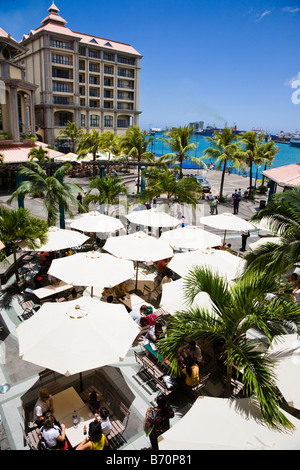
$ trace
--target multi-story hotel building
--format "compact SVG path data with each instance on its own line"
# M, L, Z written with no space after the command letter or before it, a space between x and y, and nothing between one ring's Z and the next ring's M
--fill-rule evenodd
M129 126L138 125L139 121L139 83L141 55L130 45L82 33L71 31L66 25L66 21L60 16L58 8L53 3L48 10L49 14L41 23L40 27L23 36L20 45L26 48L25 54L19 62L26 69L26 79L37 85L35 110L36 132L40 139L50 145L54 145L59 132L63 129L68 121L74 122L88 132L95 129L101 132L110 131L118 135L123 134Z

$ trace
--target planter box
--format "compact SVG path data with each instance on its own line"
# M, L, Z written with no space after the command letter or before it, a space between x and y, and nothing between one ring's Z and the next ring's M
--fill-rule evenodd
M3 146L9 146L13 144L13 140L0 139L0 147Z

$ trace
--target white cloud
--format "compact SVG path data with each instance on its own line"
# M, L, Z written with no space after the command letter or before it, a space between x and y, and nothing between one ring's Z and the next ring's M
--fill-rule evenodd
M267 10L262 13L263 14L257 15L258 17L256 20L256 22L258 22L262 20L265 16L270 14L271 12L271 10Z
M296 13L300 12L300 8L296 7L295 8L293 7L287 6L289 7L285 7L281 10L284 12L292 13Z

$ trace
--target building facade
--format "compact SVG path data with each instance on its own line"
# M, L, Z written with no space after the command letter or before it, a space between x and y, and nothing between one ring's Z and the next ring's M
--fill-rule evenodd
M21 66L25 67L27 80L37 84L35 110L36 132L40 140L53 146L61 130L65 128L67 121L74 122L88 132L95 129L101 132L110 131L117 135L123 134L130 126L139 124L139 93L140 63L142 56L130 45L72 31L66 25L66 21L60 15L58 9L53 2L48 11L48 16L41 22L41 26L24 36L19 45L26 48L25 54L18 62Z
M26 48L13 39L13 38L0 27L0 144L8 141L12 144L19 144L28 138L30 134L33 134L35 129L35 115L34 110L36 86L26 80L24 67L16 64L15 60L25 54Z

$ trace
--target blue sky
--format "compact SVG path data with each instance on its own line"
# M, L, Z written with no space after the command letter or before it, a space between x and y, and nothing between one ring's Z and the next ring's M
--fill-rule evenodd
M95 0L55 0L61 16L66 19L71 30L93 34L101 37L131 44L143 57L141 64L140 99L140 127L146 129L151 127L182 126L191 122L203 120L206 125L210 124L236 126L240 129L250 130L254 127L261 127L272 132L300 130L300 80L295 90L290 86L293 81L300 78L300 1L277 1L167 0L116 0L112 2ZM17 40L21 40L23 34L38 27L47 14L52 0L1 0L0 15L0 26ZM291 101L297 90L299 88L298 100Z

